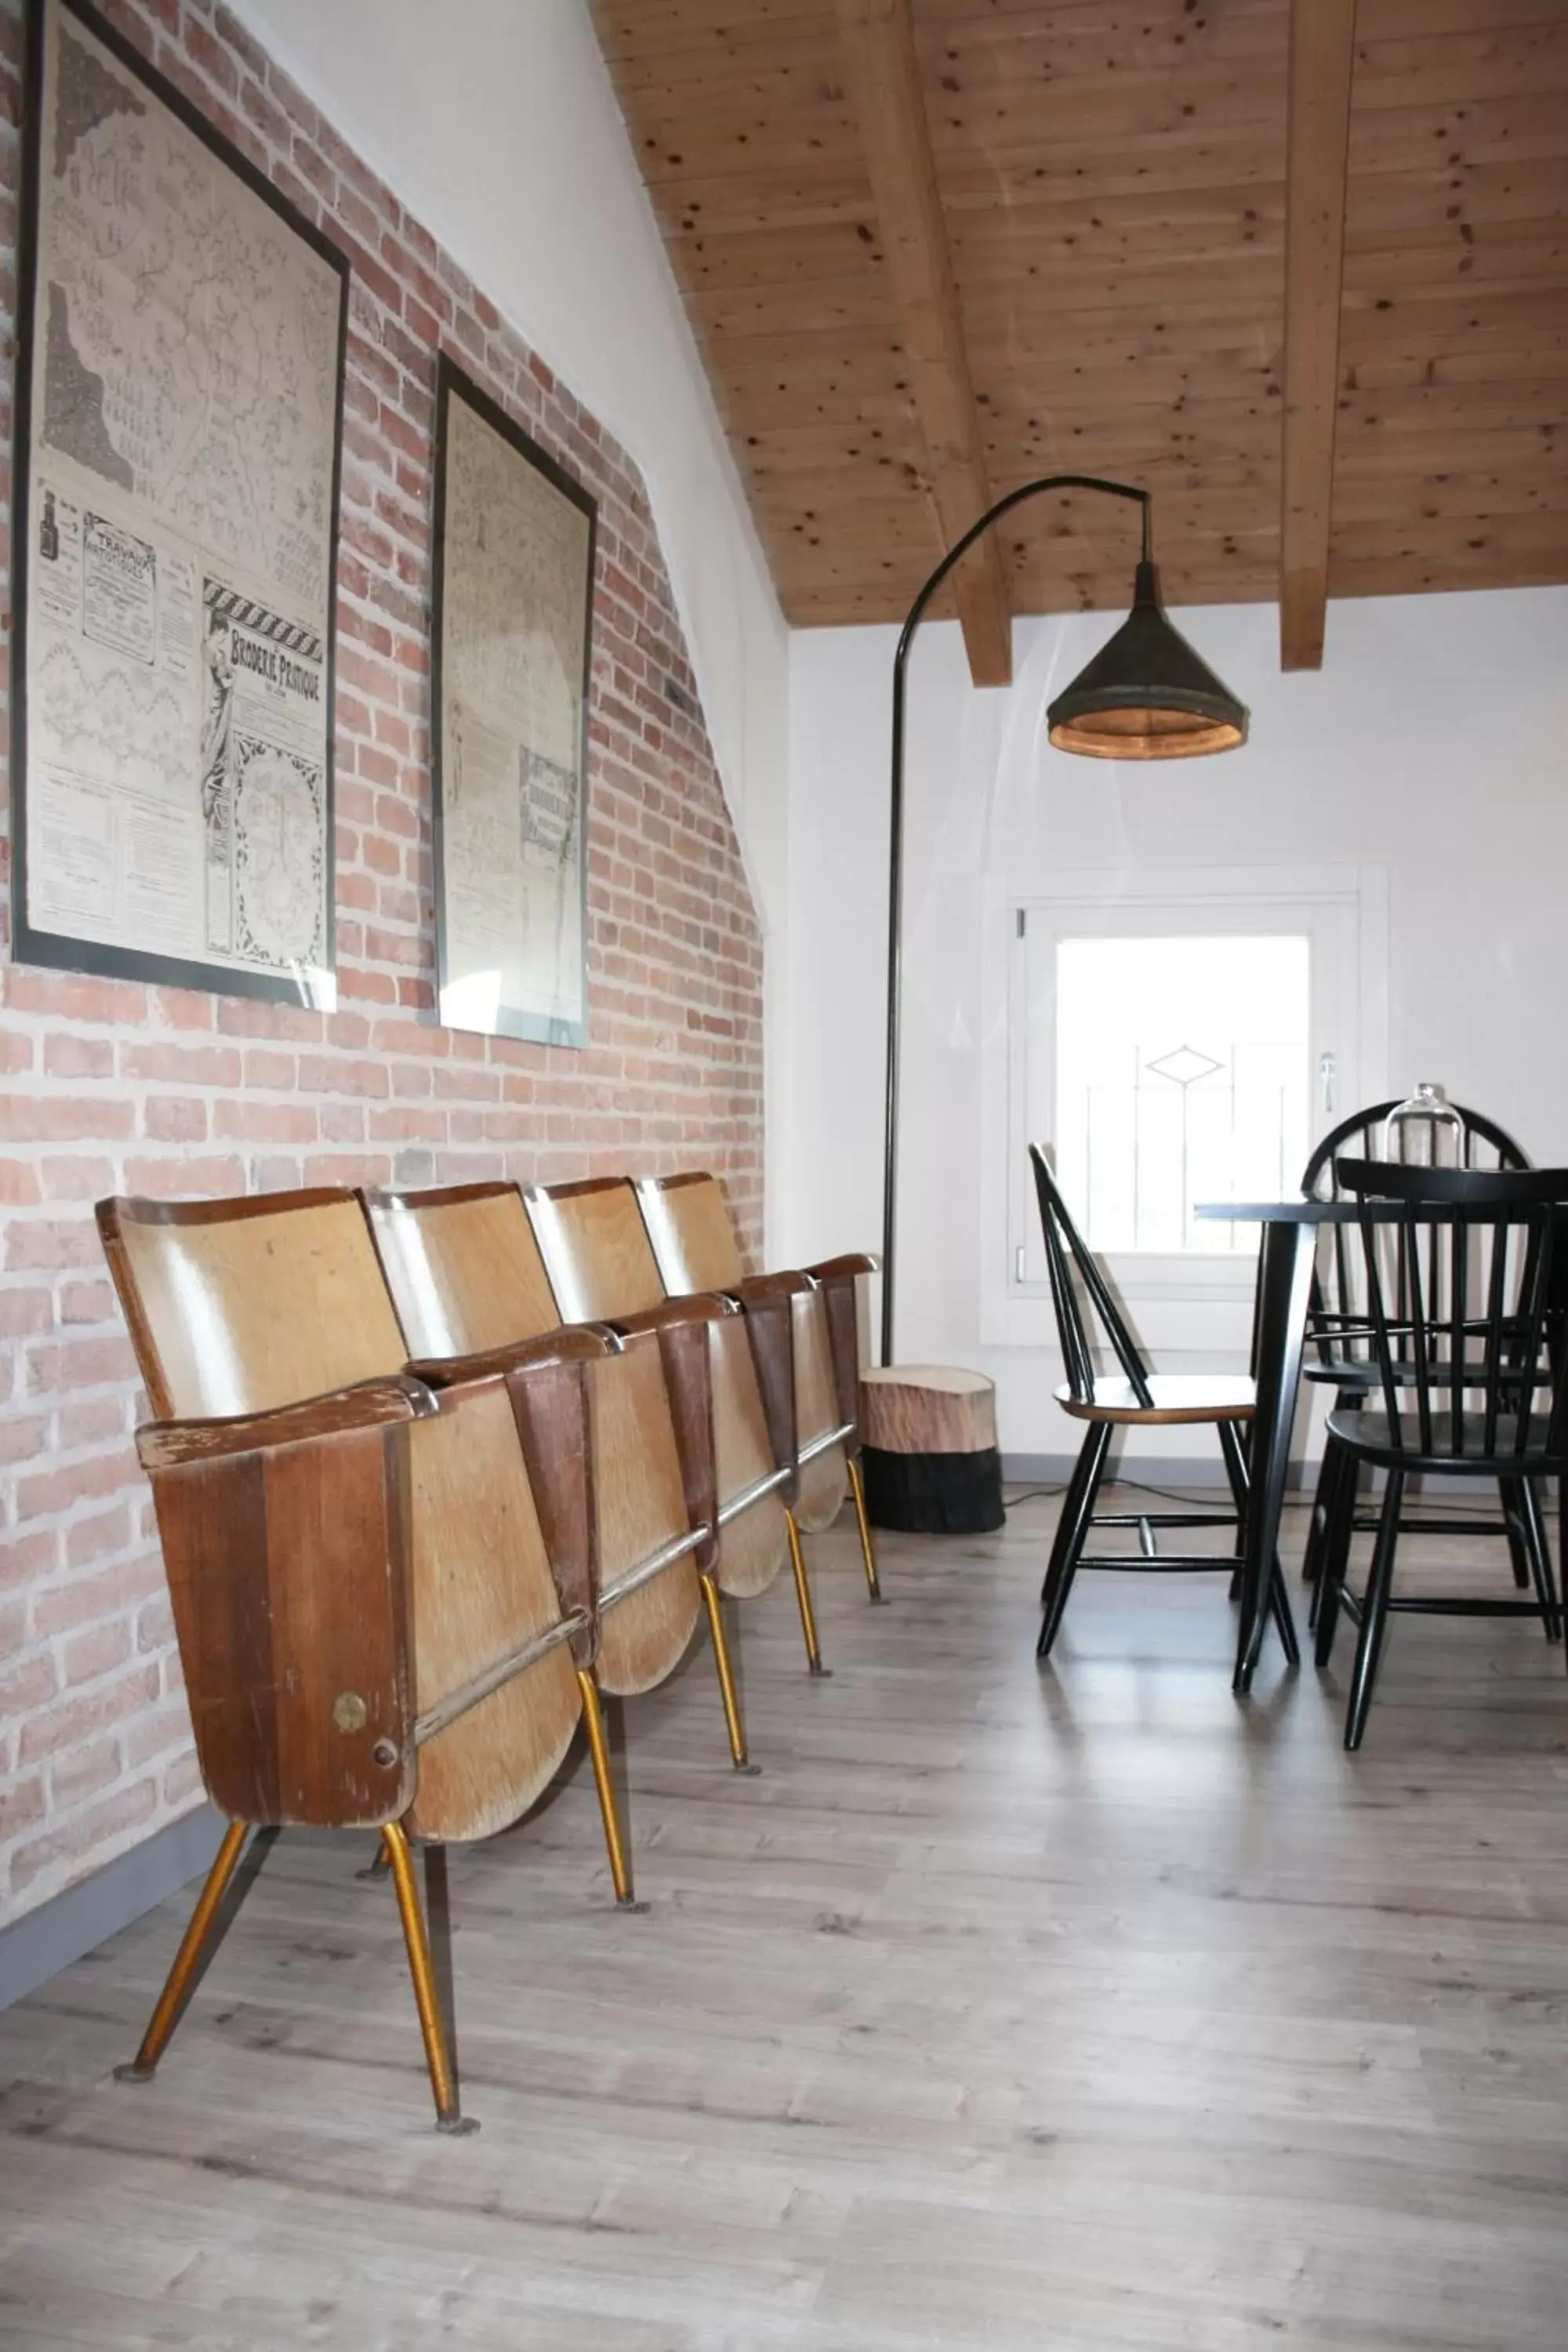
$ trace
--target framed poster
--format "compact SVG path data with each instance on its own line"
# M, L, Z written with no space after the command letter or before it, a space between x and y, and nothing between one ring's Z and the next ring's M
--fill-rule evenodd
M586 729L597 502L443 354L438 362L433 669L433 817L440 1018L445 1025L568 1046L586 1044Z
M17 370L12 725L13 943L17 961L322 1005L333 1003L332 665L347 260L81 0L29 0Z

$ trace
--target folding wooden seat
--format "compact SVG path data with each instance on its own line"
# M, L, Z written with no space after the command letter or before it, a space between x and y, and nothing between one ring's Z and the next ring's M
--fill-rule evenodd
M755 1364L769 1364L766 1391L776 1402L793 1381L788 1278L771 1277L772 1292L758 1295L746 1314L728 1297L715 1299L716 1313L706 1328L706 1387L678 1403L678 1416L689 1429L700 1429L705 1410L710 1442L694 1454L692 1475L710 1465L712 1516L719 1526L716 1580L723 1591L744 1599L766 1589L789 1554L811 1673L824 1675L810 1588L793 1502L797 1475L793 1453L770 1423ZM605 1320L623 1332L659 1327L684 1303L668 1300L632 1185L627 1179L600 1179L551 1187L525 1187L523 1194L558 1311L565 1322Z
M673 1673L686 1653L700 1612L706 1607L734 1766L748 1769L744 1737L716 1580L717 1530L700 1516L708 1506L711 1477L692 1478L689 1500L661 1349L675 1364L678 1393L700 1386L707 1363L706 1325L722 1313L716 1302L693 1298L660 1326L622 1337L602 1325L608 1351L585 1367L582 1394L587 1418L581 1431L539 1432L536 1444L566 1443L589 1449L594 1464L590 1590L596 1679L602 1690L621 1696L649 1690ZM516 1185L500 1181L404 1193L367 1192L361 1198L411 1358L507 1358L512 1349L560 1328L560 1318L521 1193ZM708 1416L702 1414L697 1444L708 1444Z
M115 1199L99 1204L98 1222L155 1419L138 1433L138 1452L152 1482L200 1766L208 1794L230 1824L134 2063L122 2073L144 2080L157 2064L200 1966L249 1829L300 1825L378 1828L395 1885L439 2125L463 2127L410 1856L411 1838L439 1843L486 1837L515 1822L544 1790L584 1718L618 1899L631 1898L594 1676L575 1650L589 1639L589 1461L582 1449L554 1448L546 1477L533 1483L519 1433L581 1421L584 1368L611 1352L605 1334L565 1331L510 1354L504 1369L445 1364L440 1390L404 1370L404 1343L356 1196L329 1190L184 1204Z
M861 1478L858 1407L861 1348L860 1307L864 1278L876 1271L878 1261L868 1255L844 1255L788 1275L792 1379L776 1401L766 1393L767 1357L757 1358L771 1423L780 1426L799 1471L793 1508L804 1532L821 1532L835 1521L847 1491L853 1497L869 1596L874 1602L882 1599ZM721 1188L711 1173L693 1172L637 1180L636 1192L660 1277L668 1296L710 1293L734 1297L744 1311L753 1297L772 1298L774 1277L748 1277Z

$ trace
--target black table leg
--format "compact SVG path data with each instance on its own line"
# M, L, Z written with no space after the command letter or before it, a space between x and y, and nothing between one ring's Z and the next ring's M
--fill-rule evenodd
M1257 1410L1252 1439L1250 1494L1234 1690L1249 1691L1268 1617L1269 1579L1276 1552L1298 1397L1316 1241L1316 1227L1291 1220L1263 1223L1254 1342Z

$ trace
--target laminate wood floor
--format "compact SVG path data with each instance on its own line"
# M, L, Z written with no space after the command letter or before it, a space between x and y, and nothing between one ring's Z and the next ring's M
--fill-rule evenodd
M630 1811L644 1916L614 1910L585 1768L529 1824L450 1864L461 2064L474 2137L433 2133L391 1891L356 1878L366 1840L283 1840L272 1854L152 2085L118 2084L190 1905L167 1904L0 2021L0 2346L79 2347L612 2352L1232 2352L1284 2343L1301 2352L1563 2352L1568 2333L1568 1688L1562 1655L1526 1625L1398 1621L1365 1750L1352 1760L1338 1746L1349 1645L1328 1677L1268 1662L1249 1704L1229 1695L1230 1614L1220 1579L1080 1578L1053 1669L1035 1666L1036 1594L1055 1505L1034 1499L994 1539L882 1541L889 1609L865 1608L847 1531L818 1540L819 1613L833 1680L807 1683L787 1583L740 1619L755 1780L731 1776L706 1654L667 1692L627 1707Z

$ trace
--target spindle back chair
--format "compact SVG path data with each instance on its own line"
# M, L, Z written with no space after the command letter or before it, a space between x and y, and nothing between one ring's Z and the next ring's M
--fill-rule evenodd
M1351 1591L1342 1560L1325 1561L1316 1642L1319 1664L1328 1664L1342 1607L1359 1623L1360 1637L1347 1713L1344 1745L1353 1750L1363 1739L1391 1612L1540 1617L1550 1639L1561 1638L1561 1613L1536 1482L1568 1472L1568 1348L1563 1345L1564 1301L1568 1289L1568 1172L1434 1168L1342 1158L1336 1171L1342 1195L1363 1202L1358 1240L1371 1341L1373 1384L1353 1409L1336 1408L1329 1422L1331 1439L1355 1462L1382 1468L1386 1478L1365 1591ZM1495 1477L1508 1500L1536 1597L1526 1601L1434 1595L1394 1595L1394 1575L1406 1482L1412 1475Z
M1452 1118L1426 1119L1407 1112L1391 1139L1387 1122L1403 1106L1390 1100L1368 1106L1342 1120L1313 1148L1301 1175L1301 1191L1307 1198L1342 1199L1335 1171L1340 1157L1383 1162L1392 1139L1405 1158L1426 1129L1427 1164L1436 1164L1441 1148L1453 1148L1457 1164L1475 1171L1528 1170L1529 1158L1512 1137L1494 1120L1465 1105L1446 1106ZM1374 1384L1373 1345L1362 1253L1353 1228L1337 1224L1324 1230L1314 1270L1303 1371L1309 1382L1333 1385L1335 1410L1347 1412ZM1358 1467L1330 1441L1325 1444L1304 1553L1302 1576L1316 1588L1329 1558L1339 1574L1353 1533L1375 1531L1376 1517L1357 1512ZM1406 1513L1404 1531L1507 1539L1517 1587L1530 1582L1528 1557L1519 1528L1519 1497L1502 1482L1500 1516ZM1396 1242L1391 1315L1395 1327L1402 1322Z
M1066 1381L1054 1394L1063 1412L1089 1424L1065 1496L1042 1591L1043 1617L1036 1655L1050 1654L1078 1569L1193 1571L1227 1570L1234 1576L1241 1548L1249 1478L1247 1434L1256 1411L1256 1390L1250 1378L1156 1374L1150 1370L1111 1293L1101 1267L1077 1228L1043 1150L1032 1143L1029 1150ZM1116 1427L1208 1423L1215 1429L1235 1507L1231 1512L1097 1514L1094 1507ZM1159 1529L1219 1528L1235 1529L1235 1549L1227 1555L1161 1553L1156 1538ZM1277 1559L1270 1570L1269 1605L1288 1658L1295 1664L1298 1653L1289 1600ZM1141 1548L1136 1555L1087 1554L1083 1546L1095 1527L1136 1529ZM1099 1370L1098 1356L1107 1347L1117 1366L1115 1374Z

